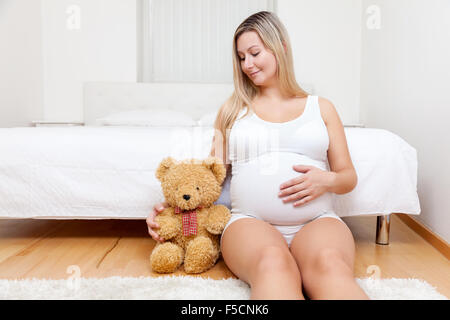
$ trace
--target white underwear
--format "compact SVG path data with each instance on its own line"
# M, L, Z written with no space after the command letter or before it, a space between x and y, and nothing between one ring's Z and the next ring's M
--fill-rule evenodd
M311 222L317 219L324 218L328 217L337 219L344 223L340 217L333 212L327 212L320 215L305 223L297 225L272 225L282 234L286 241L289 246L297 233L302 227ZM224 229L222 235L224 234L226 229L234 222L241 219L245 218L249 218L258 219L264 221L258 217L242 214L232 214L230 219Z

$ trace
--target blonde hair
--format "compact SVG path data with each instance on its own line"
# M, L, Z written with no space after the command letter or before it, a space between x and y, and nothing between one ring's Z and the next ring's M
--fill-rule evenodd
M266 11L261 11L250 16L243 21L237 28L234 34L232 48L233 72L234 86L235 90L219 110L214 125L216 129L215 139L218 135L223 144L223 149L220 151L226 151L226 142L228 138L227 134L234 123L239 113L246 105L250 106L253 99L259 92L259 88L243 73L241 66L241 62L237 52L237 41L240 35L248 31L254 31L258 34L264 45L268 49L274 54L277 62L277 75L283 95L288 96L306 97L309 94L299 86L295 78L291 46L288 34L283 24L274 13ZM216 141L216 143L220 145L220 141ZM223 156L218 156L225 160ZM248 114L248 110L244 116Z

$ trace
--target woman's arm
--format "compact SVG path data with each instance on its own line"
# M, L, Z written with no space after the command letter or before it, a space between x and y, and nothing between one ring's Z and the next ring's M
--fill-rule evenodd
M338 194L344 194L353 190L357 184L357 175L352 162L348 148L347 142L343 125L339 116L333 104L329 100L319 97L320 110L328 131L329 139L328 160L330 167L329 191Z
M281 184L280 187L279 197L283 198L283 202L297 201L293 204L296 207L307 203L319 197L326 192L332 192L338 194L348 193L354 189L357 183L357 176L351 160L347 145L344 129L340 119L333 105L326 99L319 98L320 110L328 131L329 140L328 158L331 172L313 166L301 165L294 165L293 169L304 174Z
M337 172L330 172L331 176L330 179L329 191L338 194L344 194L352 191L357 183L357 177L356 173L354 169L344 169Z

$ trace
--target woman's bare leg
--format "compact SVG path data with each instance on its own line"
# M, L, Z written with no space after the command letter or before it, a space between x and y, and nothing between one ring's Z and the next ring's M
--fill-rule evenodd
M304 226L296 235L291 244L290 250L295 258L304 278L303 285L306 293L312 299L348 299L357 300L369 298L362 288L358 285L354 277L355 243L351 232L345 223L333 218L322 218L313 221Z
M223 234L221 247L223 259L231 271L242 280L248 283L251 288L251 299L304 299L302 291L301 275L295 260L291 254L286 242L280 232L268 223L252 218L245 218L236 221L229 225Z

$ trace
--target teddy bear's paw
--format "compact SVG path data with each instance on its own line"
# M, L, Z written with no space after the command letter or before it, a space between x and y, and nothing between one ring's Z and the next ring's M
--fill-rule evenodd
M159 273L169 273L173 272L183 263L184 253L182 248L170 242L167 242L162 244L158 244L153 250L150 256L150 264L153 271Z
M175 237L179 234L181 233L182 229L181 221L178 219L174 217L168 216L164 216L160 215L162 216L156 216L155 218L155 222L159 224L160 228L157 231L158 235L162 237L163 239L168 240L169 240Z
M218 259L219 253L218 249L214 246L210 238L202 236L200 236L189 242L186 249L186 253L184 263L184 269L186 273L200 273L205 271L212 267Z
M208 216L208 220L206 228L209 233L213 234L218 235L222 233L225 226L228 222L231 216L229 209L225 206L221 205L217 205L212 208L212 209L209 215Z

